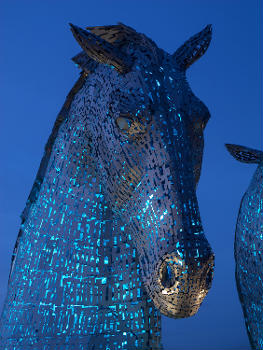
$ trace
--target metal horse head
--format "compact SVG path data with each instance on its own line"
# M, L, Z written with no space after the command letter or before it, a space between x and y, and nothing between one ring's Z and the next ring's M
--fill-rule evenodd
M206 52L211 39L211 26L207 26L204 30L191 38L172 55L158 48L153 41L129 27L120 24L115 26L90 27L85 30L71 24L73 35L84 51L72 59L81 67L88 77L81 91L76 114L82 115L89 138L91 158L95 160L96 173L102 187L105 198L114 216L119 219L131 237L139 257L142 278L148 294L156 307L165 315L176 318L188 317L196 313L209 289L212 281L214 257L210 246L203 232L195 190L200 174L203 150L203 132L210 115L208 109L192 92L186 80L186 69Z
M230 144L226 144L227 149L232 156L241 163L258 164L257 168L246 191L243 196L241 201L236 225L234 251L236 266L235 272L237 289L242 307L250 343L252 349L262 349L263 345L263 300L262 296L263 286L263 269L262 260L263 242L262 238L263 234L263 213L262 209L263 197L263 152L261 151L238 145Z

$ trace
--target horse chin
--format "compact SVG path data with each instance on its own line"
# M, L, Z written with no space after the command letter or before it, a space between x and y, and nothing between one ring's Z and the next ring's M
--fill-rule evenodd
M173 296L161 293L162 295L159 294L152 297L155 307L164 315L171 318L187 318L195 315L198 311L208 291L202 290L200 293L196 294L197 293L188 295L183 293L179 293Z
M183 307L179 310L175 310L159 309L159 310L163 315L167 317L176 319L183 318L188 318L195 315L198 311L201 305L201 303L199 304L191 305L184 308Z

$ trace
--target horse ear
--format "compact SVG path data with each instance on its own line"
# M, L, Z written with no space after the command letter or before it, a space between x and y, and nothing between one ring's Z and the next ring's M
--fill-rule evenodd
M181 70L185 70L188 68L205 53L211 41L212 35L212 25L207 25L204 29L192 37L188 40L180 47L176 51L173 55L175 59Z
M238 145L230 144L225 144L226 147L230 154L237 160L244 163L259 163L263 161L263 152L242 146Z
M113 66L118 72L122 74L126 73L131 70L132 63L131 59L118 49L117 47L92 33L87 31L72 24L70 24L73 35L79 44L88 56L97 62L102 63Z

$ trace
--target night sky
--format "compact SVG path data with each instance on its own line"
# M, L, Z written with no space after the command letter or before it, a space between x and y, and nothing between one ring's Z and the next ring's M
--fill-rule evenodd
M34 1L20 0L0 0L0 30L1 44L0 69L1 83L0 87L1 133L0 141L1 163L0 273L0 306L5 296L12 252L19 228L21 214L41 160L45 144L57 115L69 91L78 77L79 71L70 59L81 50L70 31L67 23L71 22L82 27L96 25L115 24L120 21L147 35L166 51L172 53L186 40L210 22L213 26L213 38L207 53L186 72L193 91L209 108L212 115L205 132L205 146L202 173L197 193L205 233L215 253L216 259L215 275L212 287L197 315L189 319L176 320L163 317L162 329L164 350L199 350L250 349L235 285L233 248L235 225L241 198L249 183L256 166L237 162L226 151L223 143L235 143L262 150L261 138L260 73L260 54L259 1L255 0L183 0L140 0L85 1L51 0Z

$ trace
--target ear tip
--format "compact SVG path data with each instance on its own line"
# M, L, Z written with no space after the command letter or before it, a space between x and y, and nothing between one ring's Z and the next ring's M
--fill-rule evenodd
M232 153L236 147L240 147L240 146L233 144L231 144L225 143L225 146L228 151L228 152Z
M225 143L225 146L227 150L230 154L232 154L231 150L232 152L232 144Z
M76 31L77 33L78 27L71 23L69 23L70 29L73 33L73 35Z
M83 31L85 31L80 27L71 23L69 23L70 29L76 32Z
M212 37L213 32L212 31L212 24L208 24L199 34L201 34L202 37L206 40L208 45L210 44Z
M208 24L204 29L202 32L203 32L209 42L211 41L212 35L213 33L212 28L213 30L212 25L213 24Z

